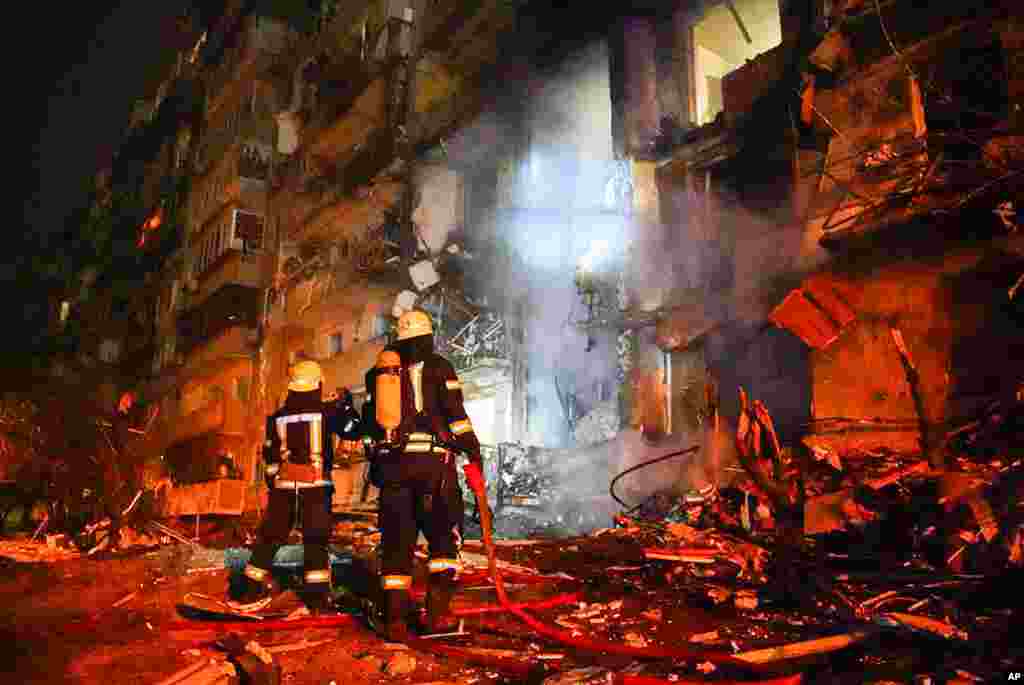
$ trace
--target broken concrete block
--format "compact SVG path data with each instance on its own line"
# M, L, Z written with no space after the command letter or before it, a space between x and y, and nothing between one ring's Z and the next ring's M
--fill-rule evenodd
M413 309L419 296L415 292L408 290L404 290L399 293L394 302L392 310L392 316L396 319L409 310Z
M409 269L409 273L414 285L419 291L423 291L439 282L440 277L432 261L430 260L422 260L412 265Z

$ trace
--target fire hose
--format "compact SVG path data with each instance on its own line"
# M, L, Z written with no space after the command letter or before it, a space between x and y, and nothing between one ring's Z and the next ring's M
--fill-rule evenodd
M483 543L487 554L489 573L494 584L500 605L509 613L517 617L540 635L580 650L640 658L657 659L698 659L720 665L727 664L748 671L762 672L763 668L721 652L706 651L681 647L635 647L592 637L577 636L567 631L545 624L511 602L507 595L501 573L497 566L495 545L493 539L492 517L485 489L479 487L473 491L480 514Z

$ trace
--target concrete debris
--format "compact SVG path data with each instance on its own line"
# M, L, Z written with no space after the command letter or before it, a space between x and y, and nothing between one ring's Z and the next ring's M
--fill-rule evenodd
M734 603L737 609L746 610L752 610L758 607L759 600L756 592L749 590L739 590L734 597Z
M60 545L53 547L43 541L30 542L26 539L21 540L0 540L0 556L26 563L52 563L79 558L82 554L77 550L68 548Z
M694 634L689 639L690 642L699 644L714 643L720 641L721 637L718 630L707 632Z
M417 666L417 659L412 655L406 652L400 652L391 656L386 663L384 667L384 672L392 676L400 676L407 675L415 670Z
M157 685L236 685L239 681L239 674L235 665L221 658L216 658L198 662L187 667L158 682ZM260 681L257 685L265 685Z
M625 643L633 647L643 648L648 646L648 641L644 636L631 630L624 635Z
M577 420L573 433L576 445L583 447L603 443L613 439L619 433L620 420L619 405L617 400L611 400L597 404L590 412Z

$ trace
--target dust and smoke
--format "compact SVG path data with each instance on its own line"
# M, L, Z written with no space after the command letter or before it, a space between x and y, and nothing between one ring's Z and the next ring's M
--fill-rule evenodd
M628 162L615 159L612 128L612 97L608 45L595 41L546 73L535 71L526 78L519 101L507 112L492 110L458 136L491 136L500 155L492 189L471 193L466 220L490 227L490 234L512 257L503 263L487 262L486 273L476 275L490 290L522 304L527 371L525 432L511 439L542 450L559 494L546 498L557 502L548 515L567 518L581 529L605 526L621 508L608 493L609 482L618 474L645 461L698 444L698 453L636 470L620 480L616 492L627 502L638 503L658 492L682 492L710 485L727 486L737 471L728 412L717 423L693 421L665 436L629 424L628 407L620 407L619 388L631 379L623 363L620 308L626 299L636 309L663 313L695 304L709 325L706 365L726 367L735 348L717 325L725 321L763 322L779 294L814 257L804 247L804 237L771 214L742 209L735 192L709 184L711 194L694 192L687 186L662 192L660 223L632 213L634 187ZM633 388L634 392L677 392L666 384L669 359L648 327L633 339L637 348L625 360L653 367L651 387ZM610 288L594 288L597 296L588 301L579 288L581 268L598 281L625 266L624 278ZM742 364L759 367L757 342L745 341ZM748 388L771 405L754 378ZM720 391L730 396L737 392L734 382ZM769 378L762 388L775 388Z

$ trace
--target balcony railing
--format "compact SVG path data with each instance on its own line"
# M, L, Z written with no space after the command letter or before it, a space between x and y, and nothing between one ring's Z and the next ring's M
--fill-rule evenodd
M258 325L262 301L262 290L237 284L226 284L208 296L202 304L182 314L178 321L178 350L184 355L186 367L201 366L208 362L230 357L250 357L253 353L254 331Z
M183 371L187 374L196 374L207 368L215 366L217 362L234 359L249 358L253 356L258 333L256 329L244 326L234 326L222 331L211 338L195 345L185 356Z
M215 170L194 184L190 194L188 211L191 231L202 231L207 229L207 224L230 205L240 205L244 207L263 208L270 171L272 150L267 146L249 141L239 141Z

